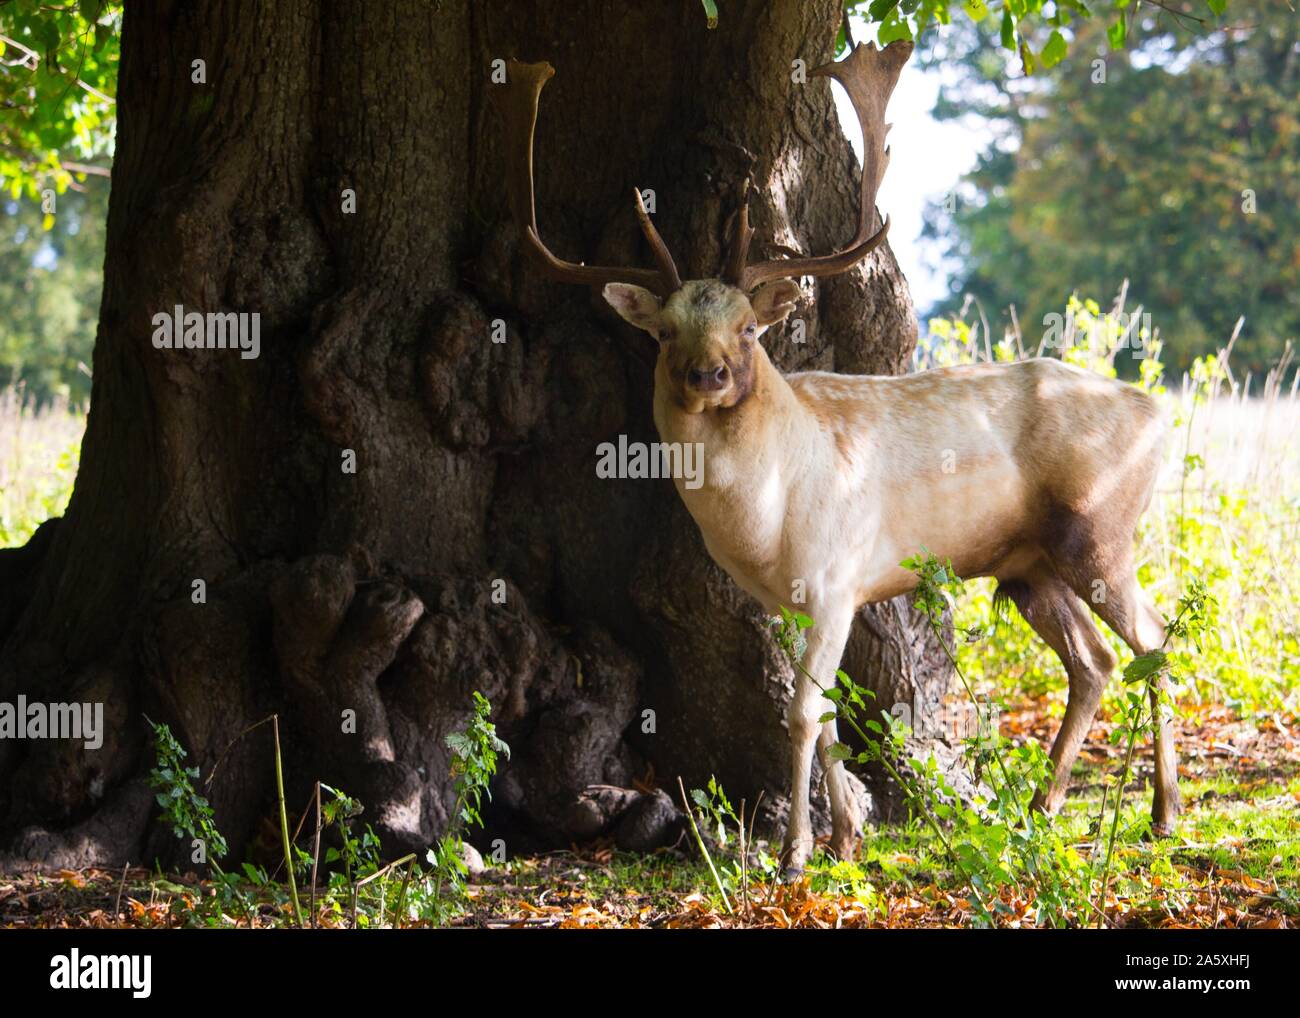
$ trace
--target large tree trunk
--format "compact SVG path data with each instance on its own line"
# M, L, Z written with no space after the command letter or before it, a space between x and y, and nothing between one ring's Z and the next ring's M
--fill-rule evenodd
M792 82L792 60L828 60L839 19L838 0L727 6L721 26L709 31L699 4L393 2L342 6L300 0L127 4L118 95L119 124L92 405L75 492L65 518L42 529L25 550L0 554L0 700L103 701L108 735L99 751L71 741L0 741L0 833L15 853L67 865L169 856L175 842L152 824L146 716L169 723L205 774L248 723L279 711L290 803L304 803L316 778L358 795L391 849L428 843L445 825L451 793L444 736L464 724L473 689L486 694L514 755L498 781L492 825L512 847L584 835L572 806L587 785L719 778L734 799L784 801L789 773L784 714L792 679L758 610L711 561L668 480L598 480L595 446L619 435L652 441L650 346L582 292L540 280L523 261L506 213L498 122L487 101L493 60L513 56L557 65L538 123L538 216L550 246L570 258L645 260L628 197L632 185L656 189L658 225L691 277L716 274L723 229L747 173L755 178L758 237L821 252L844 242L854 223L856 167L824 81ZM916 340L910 298L892 255L883 247L860 270L822 284L801 310L807 342L795 343L790 322L764 340L782 369L900 372ZM901 602L865 611L845 666L888 704L947 682L924 628ZM264 729L236 743L211 791L219 825L239 850L272 804L270 742ZM152 315L179 304L188 310L260 312L262 354L154 349ZM508 324L505 343L490 341L494 318ZM196 59L206 61L207 84L191 82ZM356 711L357 734L343 732L343 712Z

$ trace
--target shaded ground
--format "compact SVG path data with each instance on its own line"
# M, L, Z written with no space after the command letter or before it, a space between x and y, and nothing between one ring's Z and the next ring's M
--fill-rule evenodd
M958 926L970 923L973 911L947 868L932 854L932 836L920 824L906 824L870 832L856 864L839 864L820 856L804 883L783 887L757 873L728 913L706 867L685 843L647 857L620 853L599 842L562 853L516 859L487 869L470 888L469 910L451 925L488 928ZM1266 718L1256 725L1238 720L1224 707L1187 708L1182 724L1180 777L1186 808L1178 838L1122 844L1105 912L1112 926L1290 928L1300 923L1300 738L1295 719ZM0 925L4 927L166 927L190 924L201 895L213 895L210 883L133 868L117 873L100 870L18 874L0 878ZM1120 749L1107 743L1110 722L1097 722L1081 757L1064 824L1075 848L1086 856L1092 851L1102 774L1116 772ZM1003 732L1014 739L1049 738L1055 727L1058 699L1047 697L1018 704L1003 715ZM285 926L290 915L282 896L248 887L259 903L252 919L231 916L225 926ZM1035 906L1009 889L1002 892L1007 926L1035 926ZM1148 808L1150 758L1142 760L1128 794L1133 818ZM318 911L321 926L350 926L348 909L335 903ZM767 843L757 842L749 864L758 865Z

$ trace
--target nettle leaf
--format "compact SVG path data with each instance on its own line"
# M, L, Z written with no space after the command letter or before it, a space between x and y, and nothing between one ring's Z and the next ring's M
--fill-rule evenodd
M1145 680L1160 672L1165 666L1169 656L1163 650L1155 650L1137 657L1124 668L1123 678L1125 682L1136 682Z

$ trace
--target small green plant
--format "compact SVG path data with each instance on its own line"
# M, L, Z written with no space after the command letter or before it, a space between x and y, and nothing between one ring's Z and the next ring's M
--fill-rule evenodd
M198 767L186 767L184 763L187 753L165 723L155 722L146 716L146 721L152 730L155 750L155 764L148 776L149 786L155 790L155 800L160 808L159 822L171 825L174 835L188 844L211 869L218 893L211 899L200 899L200 906L189 917L203 925L221 925L223 909L236 905L250 917L253 907L239 888L237 876L224 872L219 862L228 852L227 842L216 826L214 812L208 800L197 791L194 785L200 774Z
M1164 640L1161 647L1135 658L1124 668L1123 677L1127 686L1121 702L1120 720L1111 734L1112 744L1125 743L1124 763L1116 781L1116 791L1101 878L1099 913L1104 905L1109 888L1112 858L1119 830L1123 793L1130 777L1135 749L1139 741L1156 727L1158 711L1172 711L1173 703L1169 693L1169 685L1186 677L1186 656L1175 656L1168 651L1171 638L1189 642L1201 653L1205 636L1214 629L1217 603L1200 580L1194 579L1180 601L1176 616L1166 624ZM1109 784L1103 788L1098 830L1104 821L1109 789Z
M420 868L414 853L384 864L380 840L369 823L359 830L355 822L364 812L360 801L340 790L318 782L313 798L319 820L312 834L316 851L306 852L296 843L306 823L306 814L290 836L283 798L283 777L279 763L278 723L276 727L276 788L286 868L285 888L276 882L279 866L274 873L247 861L239 868L257 900L268 899L277 909L291 905L297 924L306 925L298 898L296 878L310 879L313 923L323 914L343 923L348 905L353 928L380 925L416 918L440 924L460 913L467 899L463 833L469 827L482 825L481 808L500 755L510 753L489 719L492 705L476 691L468 728L447 737L456 799L449 831L427 852L428 870ZM151 722L158 760L149 777L162 812L159 820L170 823L176 836L198 843L212 871L219 892L187 915L205 925L222 925L226 907L237 902L252 925L256 918L254 903L241 891L239 877L222 870L217 860L228 853L227 843L216 828L212 808L195 786L200 770L183 766L186 752L165 724ZM315 876L321 863L320 834L332 831L338 843L327 847L322 862L333 868L318 900ZM391 908L388 899L389 877L403 875ZM263 723L279 721L274 714L244 730L231 745ZM220 758L207 782L211 782L221 764Z
M322 783L321 787L322 797L322 827L336 832L340 844L328 846L323 860L327 865L342 864L342 871L335 871L331 879L338 878L335 887L350 887L355 879L377 871L382 865L381 844L371 825L366 823L364 830L357 832L352 829L353 821L365 811L362 803L344 792ZM310 864L312 858L308 855L305 860Z
M732 897L739 899L742 911L748 913L751 906L751 884L753 877L749 864L750 857L755 851L753 832L758 811L757 803L747 823L745 817L746 805L743 800L738 809L733 806L716 776L711 775L705 789L692 789L689 800L679 777L678 781L683 803L697 847L708 868L725 910L732 913ZM758 875L767 883L778 876L778 860L768 852L757 850ZM697 822L696 813L706 824L722 857L717 864L705 843ZM735 827L734 852L728 828L729 824Z
M410 882L409 913L414 916L441 925L462 911L467 898L468 867L465 861L463 834L469 827L482 826L481 807L484 796L490 800L490 781L496 772L500 754L509 758L509 746L499 738L490 719L491 703L475 690L469 723L463 732L449 734L445 740L451 753L451 768L456 796L449 831L425 854L429 869L419 873Z
M148 777L149 784L156 792L156 801L161 809L159 822L170 823L177 838L200 842L206 857L219 872L216 861L228 852L227 843L215 825L214 813L207 799L197 792L192 782L199 778L199 768L184 766L187 753L165 723L157 723L146 717L154 736L156 762Z

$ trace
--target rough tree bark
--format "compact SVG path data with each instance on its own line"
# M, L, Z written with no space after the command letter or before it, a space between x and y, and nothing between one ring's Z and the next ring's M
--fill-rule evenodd
M316 778L358 795L391 849L427 844L445 825L451 798L444 736L464 724L472 689L485 693L514 755L497 782L491 826L514 843L563 843L595 832L579 798L587 786L720 779L734 800L764 795L778 820L790 769L783 717L792 682L756 607L713 565L669 481L597 479L595 446L620 434L650 442L651 350L585 294L538 279L518 254L502 187L498 122L486 99L492 60L513 56L556 64L538 124L538 217L554 250L590 260L646 259L627 197L633 184L656 189L658 225L691 277L716 274L725 221L750 173L759 238L820 252L851 233L857 164L838 126L827 82L793 83L792 59L814 66L832 56L838 0L732 5L715 31L695 3L322 4L305 0L128 4L122 41L118 135L92 404L76 489L64 519L46 524L25 549L0 554L0 700L103 701L108 734L97 752L70 741L0 742L0 838L16 855L69 865L171 857L175 841L151 823L146 716L169 722L204 773L249 722L280 711L290 800L304 803ZM795 343L788 323L765 339L780 367L900 372L916 340L910 297L892 255L883 247L860 270L822 284L799 312L808 340ZM944 686L948 677L916 616L901 602L864 611L845 666L887 704ZM219 825L239 852L271 810L270 749L264 730L237 743L211 791ZM179 304L188 310L259 312L262 356L154 349L151 316ZM342 711L357 711L358 734L341 732ZM507 322L506 343L489 341L492 320ZM193 60L206 61L206 85L191 82ZM194 579L206 581L206 604L191 598ZM356 213L343 212L343 189L355 190ZM343 450L355 451L357 472L343 472Z

